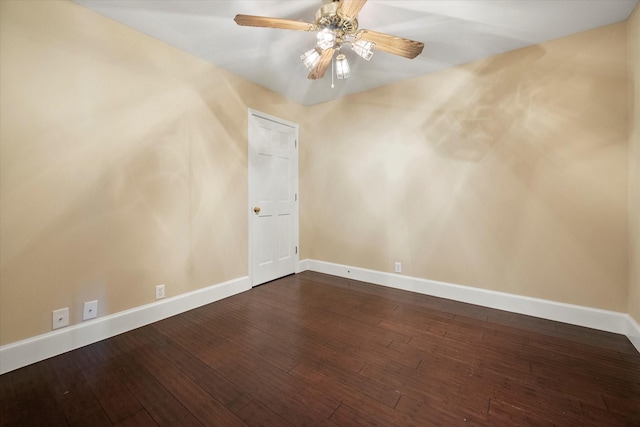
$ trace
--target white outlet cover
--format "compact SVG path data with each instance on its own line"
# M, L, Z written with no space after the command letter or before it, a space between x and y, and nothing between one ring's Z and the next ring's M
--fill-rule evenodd
M395 262L395 272L400 273L402 270L402 266L401 262Z
M61 328L69 325L69 308L64 308L62 309L54 310L52 313L52 323L53 329Z
M159 299L161 299L165 297L165 285L163 284L161 284L156 286L156 300Z
M94 301L85 302L83 308L83 320L87 320L92 319L97 317L98 305L98 301L96 300L92 300Z

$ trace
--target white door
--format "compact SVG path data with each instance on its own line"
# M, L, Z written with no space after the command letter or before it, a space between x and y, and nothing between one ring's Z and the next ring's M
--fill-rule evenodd
M248 142L249 180L249 248L251 285L255 286L296 272L298 261L298 208L297 204L298 172L297 125L249 109Z

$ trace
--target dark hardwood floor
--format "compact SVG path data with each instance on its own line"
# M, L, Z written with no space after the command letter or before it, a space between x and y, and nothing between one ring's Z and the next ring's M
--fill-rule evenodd
M48 426L69 425L92 426L348 426L355 425L406 426L516 425L601 426L640 426L640 355L624 336L362 283L306 271L253 289L253 290L0 376L0 426Z

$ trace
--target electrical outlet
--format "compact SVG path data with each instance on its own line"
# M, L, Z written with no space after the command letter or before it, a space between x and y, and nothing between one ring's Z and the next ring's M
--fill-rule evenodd
M86 302L84 303L83 312L83 316L82 320L88 320L97 317L98 306L98 302L97 300L93 300L93 301Z
M397 273L401 273L402 271L402 266L401 262L395 262L395 272Z
M157 285L155 289L156 295L156 300L161 299L165 297L165 285L163 284L159 284L161 285Z
M62 309L54 310L52 313L52 317L53 329L61 328L69 325L69 308L64 308Z

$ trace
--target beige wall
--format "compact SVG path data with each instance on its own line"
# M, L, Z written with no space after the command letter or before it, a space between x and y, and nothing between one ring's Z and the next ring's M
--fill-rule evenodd
M246 119L248 106L295 121L296 106L266 90L68 1L1 1L0 6L0 174L0 345L51 331L51 310L70 306L71 325L81 321L82 302L98 298L100 316L153 302L155 285L165 282L167 297L247 275L247 188Z
M313 107L302 127L301 191L303 195L301 240L302 257L392 272L394 260L403 262L403 274L574 304L626 312L628 284L628 202L626 23L620 23L509 53Z
M628 206L640 205L628 187L628 176L638 176L640 161L627 162L627 129L637 129L638 114L627 124L626 24L614 25L309 108L297 106L279 96L68 1L0 1L0 329L0 345L50 331L52 309L71 307L71 324L80 322L82 301L99 299L101 316L152 302L154 285L165 282L168 297L247 275L246 110L250 107L300 123L301 257L391 272L394 260L403 261L403 274L624 312L639 316L638 261L628 262ZM638 10L628 31L637 34ZM630 243L638 245L638 222ZM632 71L638 74L637 43ZM631 147L639 152L637 130Z
M630 276L628 312L640 324L640 3L635 9L628 21L628 32L629 72L631 84L630 97L629 132L630 138L629 159L630 175L629 173L630 221Z

